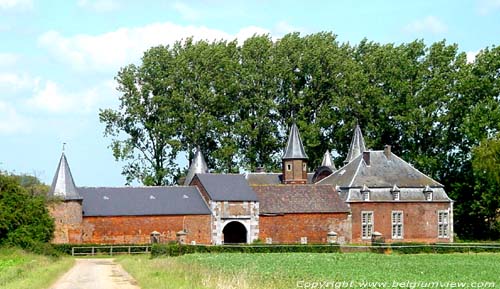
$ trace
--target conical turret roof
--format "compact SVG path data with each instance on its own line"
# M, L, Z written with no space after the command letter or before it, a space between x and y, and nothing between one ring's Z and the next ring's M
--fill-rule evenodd
M77 189L72 176L66 157L63 151L49 192L49 196L57 197L61 197L65 200L77 200L82 199Z
M282 158L283 160L292 159L308 159L308 157L306 153L305 152L299 132L297 127L295 123L293 123L290 129L287 145L285 152Z
M331 168L333 170L335 170L336 169L334 164L332 160L331 154L330 154L329 150L327 150L324 155L322 161L321 166L325 166Z
M188 186L196 174L208 173L208 167L206 163L203 155L200 148L198 146L196 149L195 155L188 170L185 181L184 180L184 185Z
M348 163L361 154L366 150L365 142L359 125L356 125L351 143L346 159L343 163Z

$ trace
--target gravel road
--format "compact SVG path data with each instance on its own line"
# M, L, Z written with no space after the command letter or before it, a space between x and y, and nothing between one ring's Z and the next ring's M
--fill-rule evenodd
M137 283L121 266L113 261L113 259L106 259L101 258L97 259L76 259L76 264L67 272L54 284L49 289L141 289L136 285Z

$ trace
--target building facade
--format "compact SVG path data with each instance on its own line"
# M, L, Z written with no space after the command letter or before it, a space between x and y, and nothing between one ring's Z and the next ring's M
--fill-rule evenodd
M55 220L56 227L53 243L139 244L178 241L191 244L206 244L251 243L258 240L268 243L369 243L376 234L388 242L453 242L453 202L447 195L442 185L419 171L393 153L388 145L381 151L367 150L361 130L357 125L344 166L338 169L334 166L330 153L326 151L321 165L313 173L308 170L308 158L297 127L294 123L290 129L288 141L282 159L282 171L278 173L257 172L244 174L218 174L210 173L200 149L196 152L182 186L146 187L76 187L65 154L62 154L49 194L61 201L51 203L50 211Z

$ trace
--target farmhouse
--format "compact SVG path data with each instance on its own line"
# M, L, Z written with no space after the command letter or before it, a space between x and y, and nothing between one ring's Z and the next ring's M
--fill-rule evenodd
M142 187L76 187L65 154L61 156L50 191L51 196L61 198L62 202L54 202L49 209L56 222L54 243L92 243L115 244L177 241L192 244L250 243L259 240L269 243L360 243L371 242L373 236L378 236L388 242L449 242L453 241L453 202L447 195L442 185L419 171L393 153L389 145L379 151L367 150L360 127L356 126L350 148L343 167L336 169L329 152L325 153L321 166L312 172L308 170L308 158L297 127L294 123L290 129L287 145L282 160L282 171L278 173L255 172L244 174L220 174L210 173L201 151L197 150L182 186Z

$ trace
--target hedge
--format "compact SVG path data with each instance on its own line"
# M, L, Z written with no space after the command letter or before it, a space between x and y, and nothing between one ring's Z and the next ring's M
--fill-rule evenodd
M336 253L340 252L340 245L221 245L217 246L197 245L160 244L156 244L152 246L151 253L152 257L165 256L178 256L186 254L199 253L288 253L295 252L318 253Z
M72 247L83 247L88 248L88 252L91 252L91 247L94 247L94 254L105 253L109 253L109 247L113 245L113 253L128 252L128 248L115 248L122 246L126 247L133 246L140 246L143 248L131 248L131 252L144 252L144 246L151 246L151 244L52 244L52 247L57 251L63 254L70 255L72 254ZM83 249L78 251L81 253L85 249Z
M402 254L436 253L440 254L445 253L464 253L495 252L500 252L500 244L494 245L488 244L482 245L472 244L440 243L427 244L423 243L405 243L401 242L399 243L385 244L394 252Z

